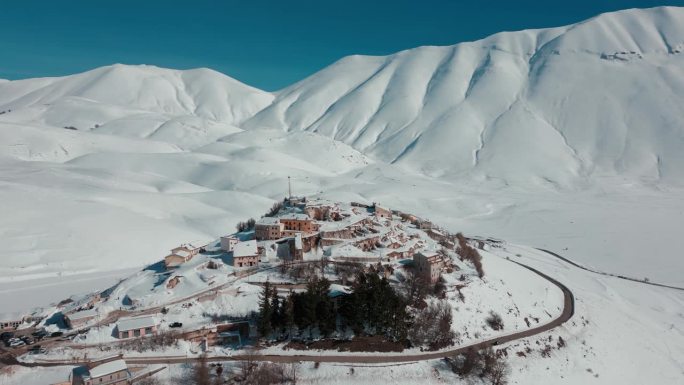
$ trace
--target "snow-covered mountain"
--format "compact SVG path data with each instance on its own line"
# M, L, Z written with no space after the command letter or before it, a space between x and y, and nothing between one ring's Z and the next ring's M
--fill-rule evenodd
M189 238L218 236L249 213L261 211L286 192L286 176L293 176L299 193L332 195L339 200L381 200L464 229L560 247L577 235L568 223L583 222L587 228L602 228L606 217L626 216L610 239L616 248L601 251L605 261L620 257L625 271L656 276L664 271L658 263L643 271L638 258L651 246L637 240L642 233L628 223L641 223L660 240L656 252L667 253L668 242L677 242L680 217L650 218L649 212L674 212L684 206L678 194L656 195L684 185L684 8L666 7L608 13L568 27L500 33L476 42L444 47L420 47L384 57L350 56L277 93L263 92L209 69L178 71L149 66L112 65L72 76L0 82L0 192L4 215L0 217L1 239L10 246L2 267L12 276L34 276L66 269L89 270L151 262L186 234ZM572 245L578 258L587 258L593 247L607 242L604 234ZM579 200L597 207L591 210L577 209ZM145 244L129 254L131 240ZM107 259L111 255L127 255L123 262ZM633 196L646 195L636 207ZM92 259L93 249L102 257ZM633 243L617 242L632 237Z
M19 80L0 84L0 112L5 111L4 121L74 128L102 133L157 140L174 143L184 148L192 148L237 131L235 125L250 117L271 103L273 95L248 86L215 71L207 69L200 69L181 71L148 66L113 65L66 77Z
M60 107L69 108L69 101L89 102L129 109L176 115L191 115L231 123L238 123L271 103L273 95L248 86L218 72L207 69L199 69L183 71L164 69L153 66L141 66L111 65L75 75L58 78L48 78L21 80L3 83L0 93L0 104L5 109L47 106L52 110L60 110ZM86 105L93 119L98 106ZM112 120L117 114L96 116L102 120ZM62 123L48 120L48 123ZM65 103L61 106L54 104Z
M350 56L297 83L274 94L255 89L208 69L177 71L148 66L110 66L67 77L4 82L0 86L0 111L13 110L4 119L91 130L103 133L155 139L191 148L207 144L242 127L314 132L345 143L381 161L398 164L405 169L452 180L459 177L500 180L506 183L549 184L573 189L595 176L618 176L641 182L684 183L684 136L681 122L684 116L684 9L666 7L604 14L568 27L500 33L476 42L444 47L420 47L384 57Z
M385 57L354 56L345 58L308 78L279 92L273 103L245 123L245 127L278 127L289 131L306 130L332 137L380 159L437 176L470 174L513 181L547 180L567 186L583 177L601 175L623 175L648 181L661 180L681 183L684 179L684 130L681 123L684 117L684 9L669 7L604 14L581 23L561 28L500 33L480 41L445 47L420 47Z
M0 82L0 308L0 313L19 311L108 286L143 265L160 260L172 247L189 240L214 238L233 231L235 223L262 212L287 193L287 175L292 177L295 193L346 201L376 202L428 218L454 232L495 237L511 241L509 258L523 258L572 287L578 296L574 324L565 331L571 351L548 361L522 359L515 373L554 373L554 381L580 385L599 377L602 383L680 383L682 366L681 293L593 275L515 243L552 250L594 269L680 286L684 285L684 261L678 253L684 246L684 82L684 8L666 7L608 13L568 27L500 33L483 40L446 47L420 47L385 57L350 56L277 93L263 92L209 69L179 71L147 66L114 65L67 77Z

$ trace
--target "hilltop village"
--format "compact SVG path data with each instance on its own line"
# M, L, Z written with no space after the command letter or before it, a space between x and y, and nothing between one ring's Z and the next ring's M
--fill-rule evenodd
M528 328L560 312L562 299L551 297L530 302L529 293L547 285L540 278L509 289L501 278L488 280L479 250L497 246L496 240L472 239L450 233L427 220L375 203L370 204L290 197L274 204L263 217L238 223L237 231L208 242L187 242L171 249L163 259L101 292L68 298L29 321L8 327L11 354L29 362L56 356L85 360L94 368L94 358L104 360L102 365L132 378L131 370L123 371L121 359L101 357L104 353L133 355L222 354L251 347L270 354L290 354L298 350L369 352L437 351L461 343L476 341L502 332ZM86 383L96 375L86 369L71 374L73 383ZM487 264L500 273L499 261L493 260Z

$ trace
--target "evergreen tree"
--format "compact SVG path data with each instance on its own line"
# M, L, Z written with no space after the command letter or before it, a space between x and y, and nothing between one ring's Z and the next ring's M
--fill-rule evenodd
M340 314L342 317L343 323L346 327L350 328L355 335L362 335L364 328L364 320L363 313L360 311L361 307L361 299L358 293L354 292L343 297L341 301Z
M315 309L316 315L316 324L321 334L327 337L336 330L336 315L334 311L334 307L330 295L330 281L324 277L315 281L313 287L313 294L316 305Z
M310 337L312 334L312 329L317 325L316 309L317 303L317 299L314 293L307 290L302 297L302 316L303 328L308 328Z
M259 332L262 337L268 337L272 332L271 320L273 311L271 305L272 287L271 289L270 282L266 281L263 287L262 293L260 294L259 311L259 316L258 321L257 328Z
M272 290L271 305L271 327L273 331L277 331L281 329L283 325L282 314L282 309L279 297L275 288Z
M283 327L286 331L289 339L292 333L292 330L295 324L295 318L294 297L292 291L290 293L282 305L282 310L283 318L282 316L283 323Z

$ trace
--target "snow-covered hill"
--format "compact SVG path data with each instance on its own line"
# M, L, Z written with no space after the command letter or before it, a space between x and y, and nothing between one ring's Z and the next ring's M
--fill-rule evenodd
M220 73L207 69L180 71L148 66L113 65L96 69L80 74L58 78L31 79L0 83L0 112L5 112L1 117L7 121L55 126L140 138L146 138L178 144L184 148L190 148L202 145L239 130L235 126L271 103L273 95L245 85Z
M677 229L682 227L684 170L684 8L663 7L606 14L566 27L495 34L483 40L446 47L421 47L385 57L348 57L277 93L263 92L209 69L178 71L149 66L114 65L66 77L0 82L0 229L0 239L7 247L0 268L1 281L134 266L157 260L167 249L184 240L216 236L231 231L235 222L254 212L261 212L287 191L286 177L292 175L296 193L316 194L340 200L381 201L440 221L454 230L491 235L558 250L566 247L568 256L608 271L681 283L676 269L684 264L671 258L672 247L684 246ZM642 260L644 254L655 255L646 266Z
M179 71L147 66L114 65L67 77L0 82L0 308L1 314L61 300L71 294L104 288L143 265L157 261L180 242L214 238L234 231L234 224L264 211L287 193L287 177L291 175L295 193L345 201L376 202L428 218L454 232L497 237L518 244L549 249L595 269L680 286L684 285L681 230L684 222L684 8L666 7L608 13L568 27L501 33L476 42L444 47L420 47L385 57L350 56L277 93L262 92L209 69ZM522 361L519 373L554 373L553 382L578 384L595 380L597 367L604 383L642 383L647 379L669 385L681 378L681 317L682 297L678 292L593 275L526 248L510 252L577 289L578 314L568 329L571 353L561 353L553 360Z
M648 182L683 182L684 109L684 8L657 8L605 14L568 27L497 34L480 41L445 47L420 47L385 57L354 56L345 58L308 78L279 92L273 103L245 123L245 127L276 127L291 131L306 130L332 137L380 159L435 176L471 175L480 178L495 178L514 183L554 183L570 187L590 176L619 175Z

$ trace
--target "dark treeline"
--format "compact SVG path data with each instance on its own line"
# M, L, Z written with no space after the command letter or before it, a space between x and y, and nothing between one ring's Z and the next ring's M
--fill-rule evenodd
M274 289L267 281L260 296L258 329L261 336L284 335L291 336L295 327L301 331L308 331L310 337L316 328L323 337L328 337L338 330L338 319L341 330L351 330L356 335L381 335L396 342L406 340L410 318L406 310L407 302L393 290L387 279L374 273L366 273L361 271L356 274L351 293L340 296L337 305L330 295L330 282L325 278L312 277L307 284L306 292L299 293L291 292L282 300Z
M236 226L237 231L240 232L250 231L250 230L254 229L256 222L255 218L251 218L244 222L238 222Z

